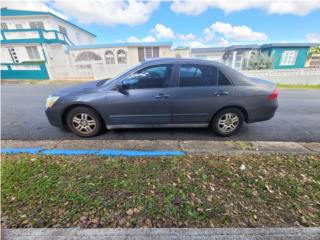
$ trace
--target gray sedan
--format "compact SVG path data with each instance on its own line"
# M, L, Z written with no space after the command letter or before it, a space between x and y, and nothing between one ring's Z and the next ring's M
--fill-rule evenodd
M268 120L273 117L277 108L277 100L278 94L275 84L264 80L249 78L223 64L211 61L190 59L179 59L161 58L147 61L110 80L103 80L86 83L57 92L48 97L46 105L46 114L51 124L58 127L67 128L76 134L83 137L93 137L105 129L128 128L193 127L208 127L221 136L229 136L235 133L244 122L249 123Z

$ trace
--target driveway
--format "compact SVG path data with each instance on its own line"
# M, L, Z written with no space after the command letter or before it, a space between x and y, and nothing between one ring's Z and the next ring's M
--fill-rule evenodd
M280 90L279 101L279 108L274 118L269 121L244 125L237 135L230 138L221 138L206 129L130 129L113 130L94 138L95 139L126 140L188 140L239 140L282 141L289 141L320 142L320 129L319 125L320 113L320 90L287 90ZM37 85L7 84L1 86L1 104L2 108L1 115L1 135L2 139L23 140L79 139L79 137L49 125L44 112L44 108L46 97L53 92L57 90L66 87L61 85Z

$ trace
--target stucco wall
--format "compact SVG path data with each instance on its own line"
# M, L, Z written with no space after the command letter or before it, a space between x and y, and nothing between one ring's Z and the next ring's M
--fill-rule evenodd
M8 48L14 48L19 61L19 63L25 62L28 61L44 61L46 60L44 55L43 53L42 46L33 44L18 45L14 44L16 45L9 44L11 45L2 45L1 48L1 62L4 63L11 63L13 62L10 56ZM35 46L37 47L40 58L40 59L35 60L31 60L28 55L26 48L26 46Z

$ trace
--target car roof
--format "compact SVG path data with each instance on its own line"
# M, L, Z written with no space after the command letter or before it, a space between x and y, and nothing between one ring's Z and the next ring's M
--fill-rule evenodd
M206 64L218 66L225 66L225 64L222 64L222 63L210 60L199 59L191 58L153 58L151 59L146 60L141 64L146 65L158 64L175 63L183 63L202 64Z

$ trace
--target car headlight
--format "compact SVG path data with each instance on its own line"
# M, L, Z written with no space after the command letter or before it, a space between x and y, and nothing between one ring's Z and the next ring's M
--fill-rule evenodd
M55 103L56 103L59 98L58 96L49 96L46 101L46 109L53 107Z

